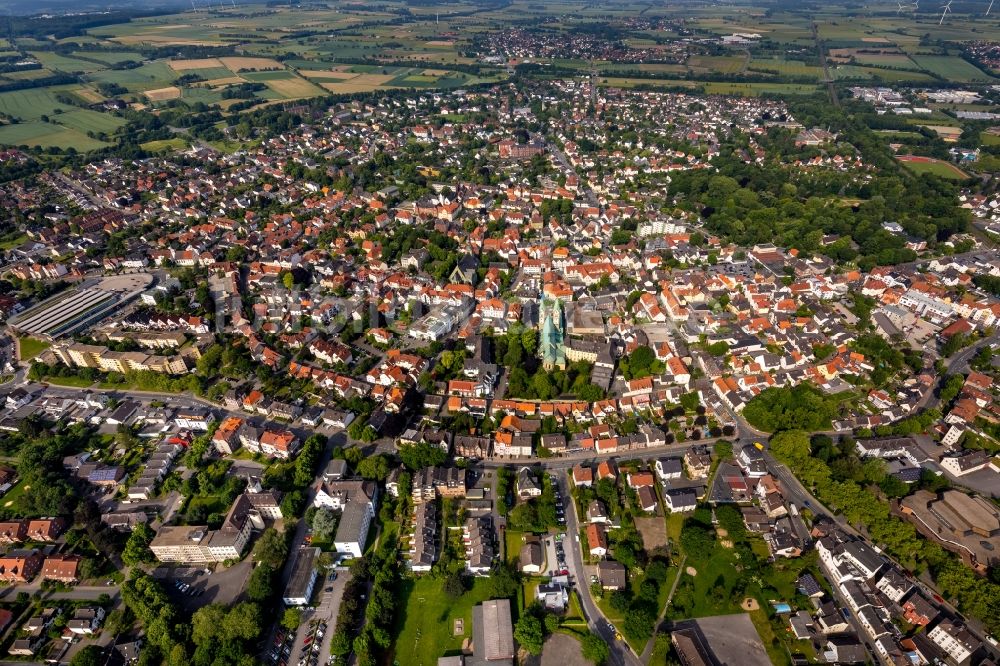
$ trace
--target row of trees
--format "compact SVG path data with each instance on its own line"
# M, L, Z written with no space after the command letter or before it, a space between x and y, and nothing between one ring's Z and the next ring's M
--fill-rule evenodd
M833 467L814 455L808 434L798 430L779 433L771 441L771 450L777 459L789 466L800 480L826 505L842 513L852 525L865 529L872 540L908 569L919 572L928 569L943 594L954 599L960 610L981 620L992 634L1000 630L1000 589L995 570L987 580L981 578L938 544L921 537L913 525L891 514L889 503L868 488L878 482L875 470L862 468L859 480L834 473Z

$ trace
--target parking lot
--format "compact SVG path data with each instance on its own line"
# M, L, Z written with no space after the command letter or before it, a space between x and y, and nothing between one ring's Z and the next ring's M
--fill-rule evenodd
M546 573L551 576L568 574L564 544L565 532L555 535L549 535L544 538L544 543L546 550ZM557 520L560 530L566 527L564 499L561 492L557 477L550 474L550 481L554 490Z
M228 568L223 568L217 564L218 571L214 572L210 568L200 567L159 567L153 571L154 577L161 581L172 599L187 610L192 611L211 603L218 603L229 606L236 603L244 587L252 569L252 563L248 558Z
M348 568L338 567L328 576L318 578L316 584L319 589L317 604L314 608L308 607L303 609L302 622L293 637L290 652L282 655L287 659L287 664L293 666L323 666L330 661L330 644L341 602L349 575ZM281 659L276 659L271 655L267 655L273 660L268 663L279 666Z
M544 575L550 576L563 575L568 574L564 544L564 537L562 534L544 536L544 544L546 551L546 558Z

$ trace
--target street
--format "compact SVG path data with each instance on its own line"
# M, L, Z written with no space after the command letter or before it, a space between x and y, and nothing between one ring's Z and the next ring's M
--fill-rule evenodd
M580 526L576 510L576 503L569 492L566 474L558 473L556 477L562 495L570 506L566 513L567 552L567 562L571 580L579 596L584 614L591 631L606 641L610 648L610 661L617 666L637 666L641 663L625 642L616 639L614 630L596 605L591 595L589 578L584 574L582 555L583 544L579 541Z

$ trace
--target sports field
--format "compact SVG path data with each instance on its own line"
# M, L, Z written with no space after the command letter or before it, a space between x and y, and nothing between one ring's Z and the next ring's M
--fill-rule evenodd
M917 175L926 173L938 176L946 179L961 180L970 176L954 165L945 161L932 158L919 156L903 155L896 158Z

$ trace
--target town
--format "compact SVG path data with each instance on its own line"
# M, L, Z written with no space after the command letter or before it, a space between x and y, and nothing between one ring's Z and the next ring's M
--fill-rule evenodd
M0 582L0 655L22 663L492 666L517 663L672 664L1000 664L1000 212L989 152L966 141L970 126L988 137L996 91L990 85L854 85L818 95L776 96L610 83L597 73L556 68L542 76L515 75L449 89L395 89L250 107L219 130L237 149L202 140L153 154L98 153L33 170L41 156L25 145L0 152ZM559 57L676 66L689 43L642 45L594 33L566 45L559 34L517 27L477 36L479 56L494 64ZM899 130L912 117L934 116L954 104L965 129ZM856 67L866 48L829 50L835 67ZM630 25L641 30L682 30L677 22L638 17ZM978 41L969 47L984 68L995 50ZM761 36L740 32L725 44L756 44Z

